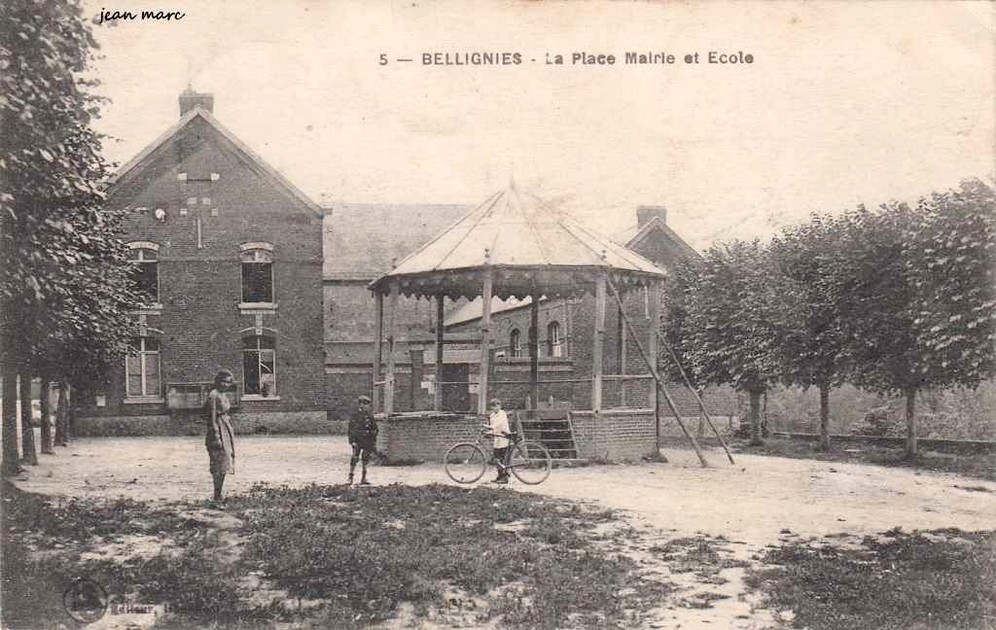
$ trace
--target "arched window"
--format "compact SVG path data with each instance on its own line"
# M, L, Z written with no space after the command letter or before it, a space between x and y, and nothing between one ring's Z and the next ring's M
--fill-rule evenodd
M248 243L241 246L241 252L240 256L242 272L242 303L274 303L273 262L273 255L272 246L267 243Z
M275 368L275 338L267 336L258 335L243 338L243 360L244 394L248 395L271 396L277 396L277 388Z
M553 357L563 357L563 346L559 322L555 321L551 321L547 327L547 338L548 356Z
M509 352L511 357L521 357L522 355L521 334L518 328L513 328L510 333L510 342L509 344L510 348Z
M129 259L133 265L132 276L135 288L139 293L143 304L155 304L159 302L158 246L154 243L144 242L134 242L127 244L130 250Z
M160 367L160 346L158 337L148 336L134 337L130 343L129 351L125 358L125 376L126 398L134 399L143 398L157 398L161 396Z

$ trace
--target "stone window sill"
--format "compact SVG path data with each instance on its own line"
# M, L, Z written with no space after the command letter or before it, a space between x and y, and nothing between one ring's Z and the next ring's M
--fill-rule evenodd
M278 304L274 302L272 303L265 303L261 302L257 303L240 302L238 306L239 310L244 313L254 313L258 312L263 313L267 312L271 313L277 311Z
M138 396L136 397L127 397L123 400L123 404L165 404L165 399L161 397L149 396Z
M264 396L256 394L246 394L241 397L241 401L259 402L260 401L279 401L281 397L273 395L269 396Z

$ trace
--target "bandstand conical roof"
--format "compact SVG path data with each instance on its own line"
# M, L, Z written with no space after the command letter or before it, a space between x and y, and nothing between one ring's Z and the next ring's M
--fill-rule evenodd
M533 295L564 296L586 293L599 274L606 273L614 283L629 286L662 280L666 273L650 261L584 226L564 212L545 203L534 195L519 190L513 185L492 195L446 230L398 263L391 272L371 283L371 288L378 293L387 293L392 285L397 285L401 294L421 296L445 295L451 298L465 297L470 298L480 295L484 271L490 268L493 274L493 295L503 299Z

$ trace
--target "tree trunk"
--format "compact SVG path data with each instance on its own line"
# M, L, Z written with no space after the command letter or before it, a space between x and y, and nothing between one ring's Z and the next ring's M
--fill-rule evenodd
M830 450L829 429L829 398L830 388L827 383L819 383L820 407L819 450L826 451Z
M906 455L911 458L915 457L918 451L917 444L917 433L915 417L914 413L915 407L916 388L906 389L905 395L906 397L906 416L907 434Z
M34 440L34 434L32 418L33 414L31 391L31 376L23 373L20 375L19 390L19 394L21 405L21 418L22 460L30 465L38 466L38 461Z
M2 423L3 453L2 460L3 475L15 475L19 469L18 461L19 457L17 445L17 414L16 410L17 392L17 377L15 347L11 336L8 332L5 336L4 351L2 355L3 400Z
M70 440L75 440L77 437L77 424L74 406L74 399L75 391L67 380L66 385L66 396L67 426L66 430L67 436Z
M763 445L761 434L761 398L764 390L749 391L750 407L750 414L749 419L751 434L749 446L758 446Z
M51 394L50 382L44 374L41 378L40 398L41 420L41 454L54 454L51 426L51 409L50 392Z
M68 446L66 433L67 419L67 407L68 397L66 393L66 381L60 381L58 386L57 406L55 420L55 446Z

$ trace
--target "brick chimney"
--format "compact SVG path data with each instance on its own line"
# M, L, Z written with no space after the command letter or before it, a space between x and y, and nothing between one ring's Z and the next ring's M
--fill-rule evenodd
M210 113L213 113L213 106L214 98L212 94L195 92L189 87L179 94L180 117L182 117L195 108L200 108Z
M658 217L664 223L666 223L667 209L663 206L638 206L637 210L638 228L642 228L655 217Z

